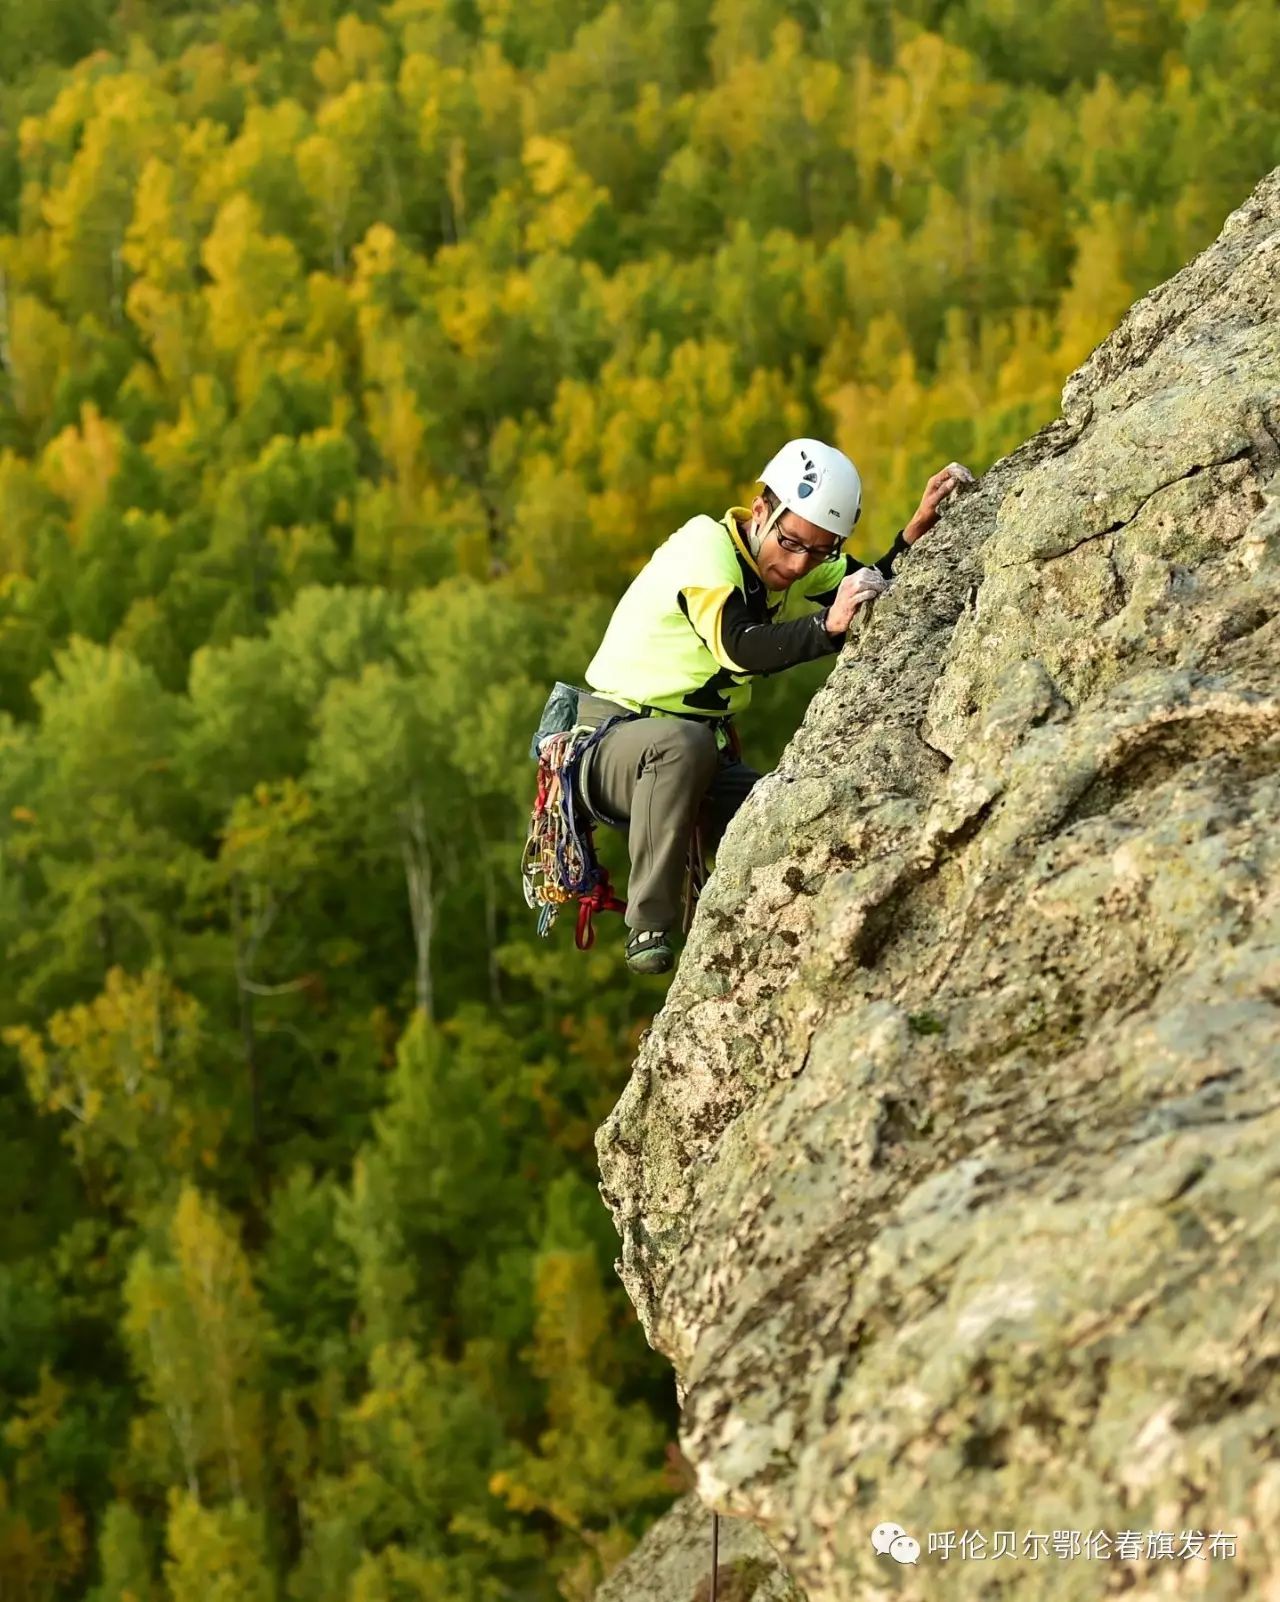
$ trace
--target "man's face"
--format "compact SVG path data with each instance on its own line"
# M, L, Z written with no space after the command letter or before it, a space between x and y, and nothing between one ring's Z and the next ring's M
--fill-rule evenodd
M806 520L791 510L785 510L763 542L757 561L766 588L773 592L783 591L837 553L838 543L830 532ZM752 504L752 514L757 527L764 527L771 512L763 497L756 497Z

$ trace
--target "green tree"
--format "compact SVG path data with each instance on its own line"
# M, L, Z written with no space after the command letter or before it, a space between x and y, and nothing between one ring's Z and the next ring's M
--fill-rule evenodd
M135 1446L141 1465L162 1484L168 1483L168 1464L174 1464L189 1496L174 1507L180 1528L197 1537L204 1528L192 1510L207 1498L259 1499L264 1479L260 1381L266 1326L247 1261L232 1226L195 1187L186 1185L179 1196L169 1224L165 1255L157 1258L145 1247L133 1258L125 1285L125 1333L135 1366L155 1412L140 1419ZM180 1566L187 1561L174 1547L171 1520L171 1551Z
M102 1581L99 1595L102 1602L160 1602L161 1592L156 1580L154 1563L143 1521L129 1504L115 1501L105 1510L99 1535L98 1552Z

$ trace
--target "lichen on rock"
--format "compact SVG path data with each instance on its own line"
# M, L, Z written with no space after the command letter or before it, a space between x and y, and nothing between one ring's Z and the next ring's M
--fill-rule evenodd
M682 1497L648 1532L639 1545L596 1591L592 1602L710 1602L712 1554L711 1515L695 1496ZM750 1524L739 1520L721 1520L716 1567L716 1602L805 1602L765 1539Z
M1092 1598L1110 1589L1264 1596L1280 1587L1280 898L1280 170L1229 219L1217 243L1140 303L1065 386L1062 417L992 468L924 542L854 636L776 771L761 782L727 835L674 983L598 1145L604 1193L622 1237L621 1273L651 1342L674 1362L702 1500L763 1529L811 1600L937 1595L936 1554L904 1568L872 1550L870 1529L889 1518L912 1530L1227 1531L1238 1537L1235 1559L951 1562L947 1597Z

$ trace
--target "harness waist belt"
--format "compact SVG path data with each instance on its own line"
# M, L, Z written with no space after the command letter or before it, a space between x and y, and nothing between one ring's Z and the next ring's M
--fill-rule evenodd
M638 710L626 707L607 699L583 690L579 696L578 722L588 726L595 726L609 717L672 717L701 724L717 732L727 732L733 722L732 715L716 717L705 716L692 712L683 712L641 704Z

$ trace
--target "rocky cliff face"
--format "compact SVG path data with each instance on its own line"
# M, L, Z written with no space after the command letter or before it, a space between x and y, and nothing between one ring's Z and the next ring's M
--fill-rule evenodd
M916 551L845 651L776 773L762 782L728 835L670 994L598 1143L604 1191L622 1238L621 1272L652 1343L674 1362L684 1406L683 1440L706 1504L759 1525L812 1602L884 1596L1091 1599L1108 1592L1280 1597L1280 170L1228 221L1217 244L1140 303L1066 385L1061 418L995 466ZM1142 1532L1142 1557L1027 1557L1026 1534ZM924 1549L915 1567L875 1553L870 1531L890 1519L914 1534ZM984 1533L987 1560L930 1554L927 1533ZM1013 1530L1019 1556L991 1559L992 1532ZM1172 1532L1175 1557L1146 1556L1153 1532Z

